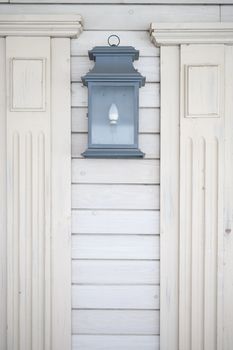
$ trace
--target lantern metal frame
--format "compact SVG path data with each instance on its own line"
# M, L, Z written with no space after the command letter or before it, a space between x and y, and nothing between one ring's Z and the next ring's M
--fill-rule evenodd
M145 84L145 78L133 67L133 61L139 58L139 51L130 46L105 46L95 47L89 51L89 59L95 61L95 67L82 78L83 84L88 87L88 148L82 155L88 158L140 158L144 156L144 154L138 147L139 114L139 88ZM97 86L104 87L104 86L115 87L132 87L134 99L133 103L134 143L118 144L94 143L92 141L92 118L94 111L92 100L93 96L93 88ZM114 61L111 65L111 58ZM119 60L119 69L117 64Z

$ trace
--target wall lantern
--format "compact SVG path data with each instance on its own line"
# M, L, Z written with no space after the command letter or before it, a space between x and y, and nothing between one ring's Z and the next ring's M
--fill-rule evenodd
M120 42L119 37L113 35L108 38L109 46L98 46L89 51L89 59L95 61L95 67L82 78L83 84L88 87L88 149L81 155L91 158L136 158L143 157L144 153L139 150L138 145L138 134L139 88L145 85L145 78L133 67L133 61L139 59L139 51L131 46L118 46ZM110 44L110 38L112 41L114 36L118 40L117 44Z

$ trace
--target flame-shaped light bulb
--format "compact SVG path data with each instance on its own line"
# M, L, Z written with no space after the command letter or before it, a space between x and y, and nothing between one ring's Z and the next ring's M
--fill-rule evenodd
M113 125L117 124L117 122L119 118L118 108L117 108L116 104L112 103L109 109L109 116L108 114L109 118L110 124Z

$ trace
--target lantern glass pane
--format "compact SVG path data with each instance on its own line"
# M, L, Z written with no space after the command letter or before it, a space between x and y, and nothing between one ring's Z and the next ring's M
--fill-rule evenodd
M97 85L93 85L91 91L91 112L92 116L91 131L91 141L92 145L105 145L109 146L114 145L135 145L135 102L135 86L123 86Z

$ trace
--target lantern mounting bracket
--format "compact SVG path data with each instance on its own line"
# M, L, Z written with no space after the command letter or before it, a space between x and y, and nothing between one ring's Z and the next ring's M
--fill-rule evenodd
M115 46L119 46L120 42L120 39L118 35L114 34L113 34L109 36L108 39L108 43L110 47ZM117 44L112 43L111 45L110 40L112 38L116 38L117 40Z

